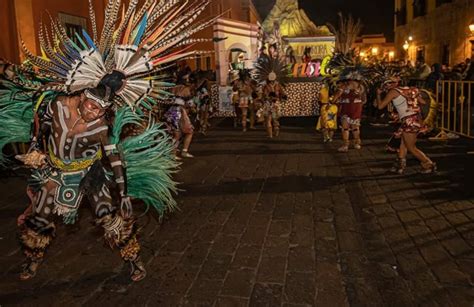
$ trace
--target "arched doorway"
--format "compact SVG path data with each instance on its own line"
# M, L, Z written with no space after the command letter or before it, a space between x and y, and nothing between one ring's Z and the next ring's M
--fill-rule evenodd
M233 70L243 69L248 68L253 64L249 62L249 53L248 47L241 43L234 43L228 48L227 52L227 56L226 58L228 70L226 74L226 80L229 81L229 72Z

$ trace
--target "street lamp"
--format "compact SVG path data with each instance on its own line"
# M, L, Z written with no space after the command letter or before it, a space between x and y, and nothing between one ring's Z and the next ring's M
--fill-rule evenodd
M393 51L389 51L388 55L389 57L389 61L393 61L395 54L395 52Z
M469 25L469 29L471 33L471 35L474 35L474 19Z
M409 48L409 44L408 41L404 41L406 42L403 44L403 48L406 52Z
M377 47L374 47L371 49L372 55L377 55L379 50Z

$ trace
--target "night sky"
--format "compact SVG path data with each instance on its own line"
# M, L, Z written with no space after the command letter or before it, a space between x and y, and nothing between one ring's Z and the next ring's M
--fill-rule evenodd
M338 18L336 14L340 11L345 14L349 13L355 18L360 18L363 25L362 34L373 34L384 33L389 41L393 41L393 28L394 6L393 0L328 0L324 1L320 0L299 0L299 4L300 8L305 10L309 18L319 26L324 25L328 22L337 25ZM263 20L275 3L275 0L253 0L254 3Z

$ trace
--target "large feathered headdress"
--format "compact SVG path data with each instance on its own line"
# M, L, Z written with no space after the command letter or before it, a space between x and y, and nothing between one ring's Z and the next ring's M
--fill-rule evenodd
M379 63L378 63L371 67L371 71L372 79L374 84L382 85L391 82L396 82L400 81L403 76L402 72L400 68L392 65L386 65Z
M325 73L325 77L332 83L339 81L344 81L353 80L357 81L366 82L370 77L370 69L361 63L357 63L351 53L343 54L345 53L335 53L326 65L324 65Z
M288 77L288 66L284 62L279 59L270 58L256 63L255 68L254 74L254 78L260 82L269 81L277 81L281 84L285 84L286 77Z
M210 0L198 1L190 4L188 0L146 0L142 6L138 8L138 0L132 0L120 10L122 0L109 0L105 12L104 24L101 33L97 29L94 11L91 0L89 0L89 11L92 28L92 37L84 30L80 33L75 33L75 37L69 37L60 21L52 18L50 27L40 24L39 38L42 56L35 56L22 44L26 56L29 62L34 65L40 78L47 80L45 89L71 93L86 90L85 94L105 107L113 103L121 105L126 104L133 108L145 98L165 98L168 94L167 90L172 84L165 82L160 72L179 59L187 57L195 52L188 50L191 44L205 40L189 37L213 23L215 18L207 19L195 22L197 18L209 4ZM99 87L103 90L93 90Z

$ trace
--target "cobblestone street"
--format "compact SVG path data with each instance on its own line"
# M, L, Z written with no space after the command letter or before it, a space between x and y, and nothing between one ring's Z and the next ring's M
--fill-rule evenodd
M16 236L16 218L23 210L27 201L24 191L25 179L20 177L1 178L0 185L2 195L0 205L0 305L57 306L321 306L474 306L474 228L473 157L465 154L470 149L461 139L445 145L421 140L420 147L438 163L439 173L435 175L417 174L418 162L409 159L409 173L404 176L387 174L395 156L383 152L390 129L367 127L363 130L364 147L359 151L352 150L347 154L336 153L339 142L322 144L320 137L314 135L312 123L309 119L285 121L280 138L267 139L262 128L244 133L230 128L230 120L222 120L206 137L198 136L190 151L197 157L184 161L178 177L183 190L177 198L181 209L159 223L152 213L139 218L142 227L143 257L147 264L148 278L138 283L129 283L129 268L123 265L118 252L104 246L100 228L93 226L92 212L83 204L80 222L69 228L60 225L57 235L37 276L31 281L19 282L18 275L22 258Z

